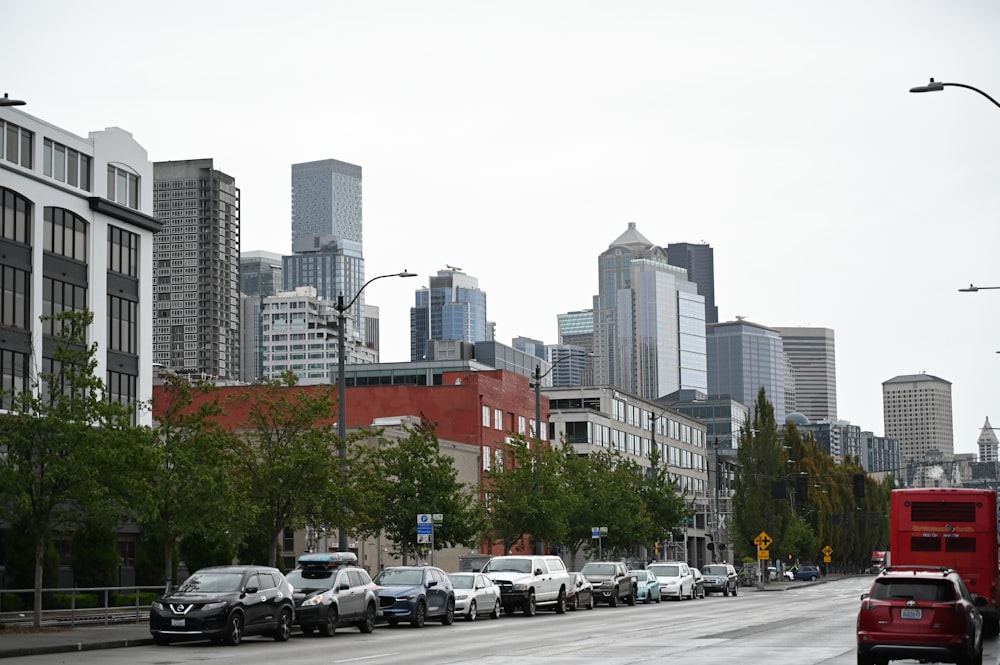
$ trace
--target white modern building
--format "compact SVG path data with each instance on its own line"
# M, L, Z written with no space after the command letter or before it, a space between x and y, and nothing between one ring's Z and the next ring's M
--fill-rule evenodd
M884 429L886 437L897 439L900 445L900 455L903 462L926 459L932 453L950 461L954 454L954 442L951 382L932 375L923 373L912 375L901 375L883 382Z
M10 106L0 108L0 327L0 375L4 394L36 388L34 377L53 369L53 327L40 321L40 317L66 311L89 310L94 316L88 339L97 346L96 375L105 380L110 398L128 404L151 400L153 379L153 301L152 297L153 237L162 227L153 216L153 167L144 148L126 130L112 127L80 137ZM136 423L149 425L153 421L148 409L136 409Z

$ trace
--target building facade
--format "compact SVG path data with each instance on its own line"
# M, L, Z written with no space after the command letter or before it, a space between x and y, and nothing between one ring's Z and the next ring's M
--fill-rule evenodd
M352 241L361 246L363 242L362 187L362 167L334 159L292 164L292 246L303 240L307 241L315 235L332 235L335 239ZM312 284L295 284L291 287Z
M794 371L795 411L800 412L812 421L837 420L837 397L836 374L835 341L834 330L827 328L790 327L775 327L782 339L784 351Z
M462 341L472 343L492 340L492 328L487 320L487 303L486 292L479 288L478 279L468 275L457 268L448 267L429 278L429 287L415 291L415 305L410 311L410 360L417 361L427 358L430 343L437 341Z
M705 331L705 302L684 269L669 264L664 250L648 241L636 228L633 222L598 258L599 294L594 298L595 384L612 386L647 399L653 399L681 389L708 391Z
M1000 444L996 435L995 430L991 425L988 416L977 440L977 445L979 453L978 461L986 463L991 462L998 462L998 448Z
M365 283L365 268L361 243L325 234L299 238L293 246L293 253L282 258L282 279L284 291L292 291L300 287L313 287L319 298L335 302L343 295L345 306L357 295L347 314L350 324L357 329L357 334L364 338L366 331L365 293L361 290Z
M688 279L697 285L697 292L705 299L705 321L709 324L718 322L718 308L715 303L714 280L714 250L709 244L678 243L670 243L666 249L667 261L672 265L685 269L688 275Z
M111 400L137 405L150 399L153 387L153 239L162 226L153 215L153 167L144 148L122 129L110 128L80 137L14 108L0 107L0 323L4 329L0 341L0 409L9 407L13 393L45 389L37 381L38 375L53 371L54 325L39 318L69 311L86 310L94 314L87 341L97 346L95 376L104 380ZM153 422L147 409L136 409L136 422L145 426Z
M946 459L951 459L954 454L951 383L938 377L927 374L897 376L882 383L885 436L899 440L902 462L925 460L932 451Z
M744 320L707 325L707 337L708 395L713 398L728 397L747 406L756 404L758 393L763 387L767 399L773 406L776 419L782 423L789 412L786 405L785 362L782 339L777 330Z
M240 380L240 192L233 177L215 169L211 158L154 163L153 210L164 229L154 238L154 360L178 374L220 381Z
M251 296L271 296L283 289L282 273L283 269L283 258L281 254L265 251L257 251L241 252L240 257L240 293Z

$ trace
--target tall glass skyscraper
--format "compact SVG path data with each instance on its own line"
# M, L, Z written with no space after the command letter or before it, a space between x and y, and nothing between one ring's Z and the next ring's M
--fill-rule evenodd
M297 241L319 234L332 235L336 238L362 243L362 167L333 159L323 160L292 165L292 242L293 248Z
M599 292L594 301L595 384L614 386L647 399L654 399L682 389L708 391L705 338L705 298L697 293L697 286L688 280L686 270L669 264L663 248L653 245L637 230L634 223L629 223L628 229L599 256Z
M777 330L743 320L712 324L707 327L708 391L709 397L729 397L753 410L760 389L764 388L767 400L773 405L777 422L782 423L787 415L785 378L786 374L782 339Z
M812 421L837 420L837 401L835 343L834 330L826 328L789 327L775 327L783 339L783 348L794 373L794 390L796 398L795 410L803 414Z
M417 290L415 294L415 306L410 310L411 330L411 361L422 360L427 356L429 344L434 341L463 341L473 343L491 340L491 327L487 321L486 306L486 293L479 288L478 279L470 276L456 268L448 268L431 277L429 287Z
M282 288L282 255L273 252L261 251L250 251L240 253L240 293L250 296L273 296Z

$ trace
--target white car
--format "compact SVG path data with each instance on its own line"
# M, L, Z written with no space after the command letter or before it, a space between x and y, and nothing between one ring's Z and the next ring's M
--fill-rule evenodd
M660 584L660 590L662 598L682 600L686 598L692 600L695 596L695 586L693 574L687 563L679 561L668 561L649 564L646 569L654 573Z
M481 615L488 615L493 619L499 619L501 610L500 588L488 577L481 573L461 572L459 573L448 573L454 587L455 599L455 615L464 617L468 621L474 621Z

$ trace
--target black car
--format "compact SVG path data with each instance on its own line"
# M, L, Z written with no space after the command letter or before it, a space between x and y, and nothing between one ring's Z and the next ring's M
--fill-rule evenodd
M372 633L377 618L381 616L379 608L378 587L373 583L366 570L358 566L357 556L351 552L313 553L300 556L297 561L298 567L285 576L292 587L295 606L295 621L305 634L312 634L317 628L322 636L332 636L338 626L357 626L362 633Z
M450 625L454 622L455 606L455 594L451 580L443 570L430 566L394 566L385 568L376 575L374 581L379 587L378 591L383 615L391 626L395 626L401 621L409 621L413 627L422 627L427 619L439 619L443 625Z
M212 639L234 646L240 643L245 635L258 634L270 635L277 641L288 641L294 620L293 592L291 586L277 569L264 566L243 565L210 567L197 570L172 592L160 597L152 604L150 612L150 631L156 644L169 644L172 640L189 639Z

